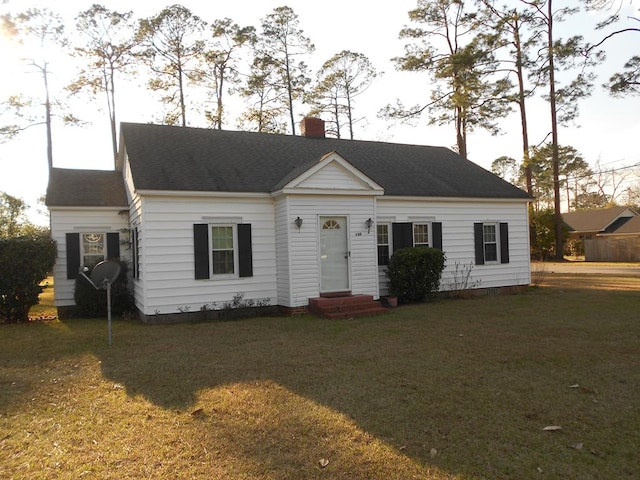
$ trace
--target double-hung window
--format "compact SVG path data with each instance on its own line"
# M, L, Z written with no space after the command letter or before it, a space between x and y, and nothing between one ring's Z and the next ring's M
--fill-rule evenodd
M234 248L235 228L231 225L211 225L211 243L212 275L233 275L236 270L236 249Z
M429 223L413 223L413 245L416 247L421 246L428 247L430 246L429 239Z
M499 222L474 223L475 257L477 265L502 263L500 264L509 263L509 246L508 223Z
M389 264L390 252L389 224L377 224L377 246L378 266L385 266Z
M498 258L498 244L497 242L498 238L496 224L483 224L483 244L484 258L485 262L497 262Z

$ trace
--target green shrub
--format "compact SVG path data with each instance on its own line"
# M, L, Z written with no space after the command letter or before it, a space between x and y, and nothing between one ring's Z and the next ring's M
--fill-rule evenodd
M93 285L81 275L76 278L74 296L75 305L75 315L86 317L103 317L107 316L107 294L106 289L96 290ZM112 314L119 315L132 312L134 308L134 301L129 287L128 276L128 263L120 260L121 270L119 275L111 287Z
M553 209L547 209L543 210L530 212L530 228L531 258L539 260L547 260L555 258L555 239L556 235L555 230L555 213ZM564 242L568 236L569 230L567 226L563 224L562 234Z
M390 260L387 273L389 280L389 286L391 294L396 295L400 303L418 302L434 296L439 288L441 276L444 269L446 258L443 252L438 249L423 247L403 248L395 252Z
M54 265L57 253L56 242L47 234L35 233L34 235L9 238L0 238L0 322L13 323L28 322L28 313L30 308L38 303L38 298L43 289L40 284L51 271Z

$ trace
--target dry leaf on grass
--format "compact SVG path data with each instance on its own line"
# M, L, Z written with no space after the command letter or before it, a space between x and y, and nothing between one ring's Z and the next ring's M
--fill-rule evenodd
M552 426L547 426L543 428L543 431L556 431L561 430L562 427L561 426L551 425Z
M318 463L321 468L325 468L329 464L329 460L325 459L326 458L321 458L318 462Z

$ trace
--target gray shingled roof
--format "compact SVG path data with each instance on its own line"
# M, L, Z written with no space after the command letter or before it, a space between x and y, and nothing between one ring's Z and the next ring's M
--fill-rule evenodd
M131 167L135 189L140 190L254 192L270 193L281 187L286 179L291 179L294 172L301 172L330 152L336 152L358 169L384 188L386 195L451 197L510 198L529 199L528 194L444 147L423 146L327 138L322 139L283 135L126 123L122 123L121 133Z
M609 233L618 234L640 234L640 216L631 217L619 227L611 232Z
M627 217L620 220L625 220L620 222L616 225L615 223L609 228L602 233L615 234L633 234L640 235L640 215L635 217Z
M623 213L627 210L627 207L612 207L610 208L585 210L566 213L562 214L562 218L565 224L574 232L599 232L603 231L610 225Z
M128 203L122 173L117 171L89 170L52 168L50 172L45 204L50 207L55 206L119 207L128 208Z

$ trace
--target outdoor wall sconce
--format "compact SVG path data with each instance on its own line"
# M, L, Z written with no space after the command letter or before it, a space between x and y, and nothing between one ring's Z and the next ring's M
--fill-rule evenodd
M373 226L374 220L373 222L372 218L368 218L365 223L367 227L367 228L369 234L372 226Z
M303 219L298 216L294 221L295 224L298 229L299 231L303 223Z

